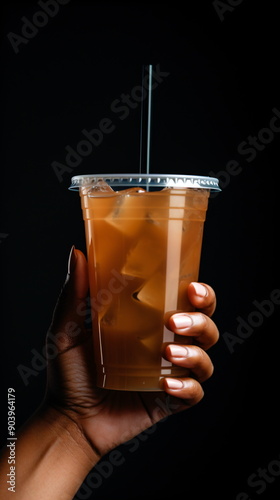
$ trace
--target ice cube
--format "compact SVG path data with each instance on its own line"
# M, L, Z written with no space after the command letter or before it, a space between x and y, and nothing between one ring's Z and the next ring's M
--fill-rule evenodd
M125 241L122 233L107 223L105 219L98 219L93 221L92 237L93 257L93 261L98 282L99 289L108 289L108 287L114 277L114 273L122 268L125 263ZM102 207L97 209L99 213Z
M149 192L145 197L146 212L146 216L147 222L157 225L158 227L162 226L164 228L166 227L166 223L168 219L169 215L170 192L157 191L155 192Z
M102 179L98 179L97 181L90 186L90 188L83 188L88 190L86 192L88 197L94 197L113 196L117 196L117 193Z
M162 260L162 252L161 247L158 246L154 247L153 242L146 240L141 239L132 250L128 256L127 260L122 269L122 273L127 275L141 277L145 279L149 278L156 270ZM146 254L147 258L144 258Z
M138 240L134 246L133 246L128 254L126 261L122 270L123 273L128 275L140 277L147 279L155 272L163 262L165 258L165 251L166 245L165 240L166 236L162 229L152 222L148 222L145 220L138 235Z
M121 195L135 196L136 195L146 193L146 192L143 188L139 187L135 187L124 190L118 191L118 194Z
M112 225L120 231L130 238L134 238L139 231L144 222L145 216L145 209L143 197L145 191L139 188L132 188L127 190L118 192L117 195L118 197L114 209L106 219L108 223Z
M162 327L160 326L161 327L152 330L151 334L140 340L141 345L149 352L153 352L155 356L158 356L161 351L162 347L163 337L162 332ZM145 357L147 356L147 352L145 352ZM161 331L159 333L159 328L160 328Z
M154 329L160 324L162 324L162 313L158 310L133 298L131 293L126 289L121 293L123 294L116 295L104 315L100 315L101 323L101 327L111 327L121 332L123 336L133 337L139 340L145 339L146 337L151 335Z
M165 293L165 277L163 272L157 272L147 281L145 283L138 293L137 296L137 300L154 308L158 310L164 311Z

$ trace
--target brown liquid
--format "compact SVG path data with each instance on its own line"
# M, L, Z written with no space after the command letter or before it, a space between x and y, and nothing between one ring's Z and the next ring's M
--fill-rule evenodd
M152 391L160 390L159 381L163 376L182 376L187 374L186 370L172 365L161 357L163 344L175 342L184 343L183 339L175 335L164 326L164 316L167 311L176 310L191 311L186 294L186 288L189 283L198 279L203 227L210 191L201 189L166 189L162 191L147 193L134 188L116 193L105 192L102 196L88 193L88 189L82 188L81 193L84 214L87 243L94 336L94 345L98 376L98 386L113 389L125 390Z

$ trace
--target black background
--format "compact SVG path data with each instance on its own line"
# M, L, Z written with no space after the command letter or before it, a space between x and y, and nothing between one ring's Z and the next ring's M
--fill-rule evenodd
M2 207L0 248L2 264L1 364L3 387L0 416L6 417L6 387L15 387L17 395L17 424L18 428L42 401L47 370L42 369L25 384L17 369L19 365L31 366L34 349L41 354L54 305L67 271L67 258L72 244L85 251L79 196L68 191L71 175L96 172L131 172L139 169L139 139L140 105L123 120L111 108L112 102L141 84L142 64L160 64L160 70L170 73L153 93L153 117L151 171L219 176L224 191L210 200L205 232L200 279L212 285L217 293L218 305L214 318L220 330L221 339L209 352L215 365L215 374L204 384L205 398L199 405L158 425L153 433L133 451L126 445L119 448L125 461L106 478L101 478L102 483L89 498L104 499L170 498L170 493L192 500L211 497L227 500L243 500L241 492L246 492L249 498L278 498L280 489L279 390L278 364L279 304L269 316L250 314L257 308L252 302L268 300L275 289L280 289L278 270L278 208L279 132L269 136L270 142L249 161L249 155L238 151L240 144L269 126L275 108L280 111L279 86L279 21L274 1L256 2L252 0L220 2L220 16L213 1L180 3L96 2L71 0L25 44L21 43L16 54L7 36L11 32L21 35L23 15L30 20L40 8L37 2L2 2L1 31L1 197ZM66 172L60 182L51 165L54 160L65 164L66 146L76 147L82 137L82 129L95 129L103 118L110 118L116 127L71 173ZM237 335L239 318L256 323L247 336L230 351L225 341L225 332ZM233 159L239 167L239 174L225 176L226 166ZM269 478L257 483L260 468L270 470ZM0 442L5 442L6 423L4 417ZM246 481L256 473L254 486ZM222 5L230 7L222 14Z

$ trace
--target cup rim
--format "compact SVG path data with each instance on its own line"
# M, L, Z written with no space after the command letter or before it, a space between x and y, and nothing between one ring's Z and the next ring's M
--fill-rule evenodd
M111 174L102 173L98 174L85 174L73 176L71 179L71 185L69 186L69 190L78 191L80 187L90 186L99 181L104 180L110 186L138 187L142 186L147 187L173 187L184 188L207 189L211 191L221 191L218 178L207 176L192 175L172 174L157 174L137 173Z

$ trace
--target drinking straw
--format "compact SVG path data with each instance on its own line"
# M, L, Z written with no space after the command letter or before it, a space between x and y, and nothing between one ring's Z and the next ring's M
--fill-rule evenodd
M146 169L146 173L149 174L150 170L150 152L151 132L151 111L152 91L152 65L149 65L149 77L148 98L148 116L147 137L147 158Z
M152 85L153 65L148 65L148 91L147 100L145 104L144 91L144 86L143 82L144 80L145 66L142 67L142 96L143 96L141 104L140 133L140 155L139 174L143 173L150 174L150 159L151 137L151 124L152 102ZM146 141L146 160L145 169L143 169L145 143ZM148 181L147 183L147 191L149 188ZM146 103L146 109L144 108Z

